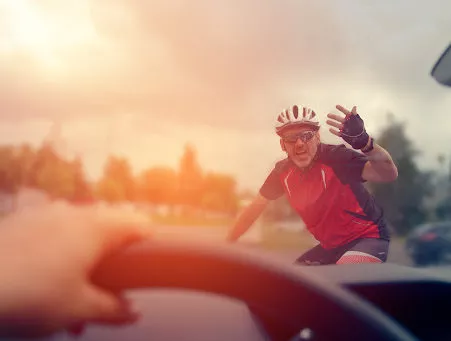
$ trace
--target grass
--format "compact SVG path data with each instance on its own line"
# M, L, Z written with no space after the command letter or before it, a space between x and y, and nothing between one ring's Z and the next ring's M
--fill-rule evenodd
M255 244L251 242L252 246L266 250L273 251L291 251L302 252L312 247L317 243L306 230L300 231L290 231L276 228L275 225L262 223L262 239L260 243ZM166 215L160 214L151 215L153 224L159 226L165 226L188 227L186 228L194 227L217 228L222 230L231 227L236 220L231 217L206 217L198 215L182 215L170 214ZM257 225L251 228L257 228Z
M316 243L309 233L305 230L301 231L289 231L285 230L277 229L270 225L263 225L263 237L260 246L265 249L279 251L291 251L297 250L295 251L305 250L315 245Z
M207 217L195 215L191 216L185 215L167 215L155 214L151 216L153 224L157 225L172 226L182 226L211 227L216 227L231 226L234 221L232 218L222 217Z

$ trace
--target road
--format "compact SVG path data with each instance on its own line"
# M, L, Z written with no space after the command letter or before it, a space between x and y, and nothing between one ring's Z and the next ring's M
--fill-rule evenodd
M155 233L158 238L172 238L188 240L201 240L214 242L224 240L226 233L226 229L218 227L188 227L182 226L178 227L174 226L167 226L155 228ZM411 266L412 264L410 258L406 253L403 245L401 241L395 239L391 241L389 253L388 262ZM304 250L294 250L268 251L267 252L274 255L274 257L285 259L289 262L291 262L297 258ZM251 243L259 238L252 229L241 240Z

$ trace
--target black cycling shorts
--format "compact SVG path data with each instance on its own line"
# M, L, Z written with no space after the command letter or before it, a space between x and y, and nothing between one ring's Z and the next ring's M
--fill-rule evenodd
M384 239L370 238L365 238L361 239L357 239L347 244L331 249L325 249L320 245L318 245L306 252L295 261L295 264L306 265L322 265L335 264L345 255L368 255L368 258L375 257L382 262L386 262L388 254L389 245L389 241Z

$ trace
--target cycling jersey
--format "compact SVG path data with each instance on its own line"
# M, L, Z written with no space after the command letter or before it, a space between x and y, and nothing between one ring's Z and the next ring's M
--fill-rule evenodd
M373 197L366 188L362 176L363 167L368 160L365 155L341 145L320 144L316 155L310 168L306 170L299 169L289 158L278 161L260 189L260 195L270 200L274 200L285 194L294 210L300 215L310 233L316 238L325 249L331 249L361 238L377 238L389 240L389 234L382 210L376 203Z

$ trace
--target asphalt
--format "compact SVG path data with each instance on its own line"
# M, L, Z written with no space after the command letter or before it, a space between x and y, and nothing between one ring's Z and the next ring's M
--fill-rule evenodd
M155 236L158 238L172 238L188 240L200 240L216 242L224 240L226 233L226 229L218 227L197 227L175 226L162 226L155 228ZM393 239L390 244L388 259L388 262L393 263L410 266L413 265L410 258L405 251L402 240L398 239ZM299 255L305 251L304 249L294 250L293 249L285 250L281 249L276 251L272 250L265 251L269 254L271 254L278 258L285 259L289 262L295 260ZM257 243L259 236L255 231L250 230L241 240L243 240L243 245Z

